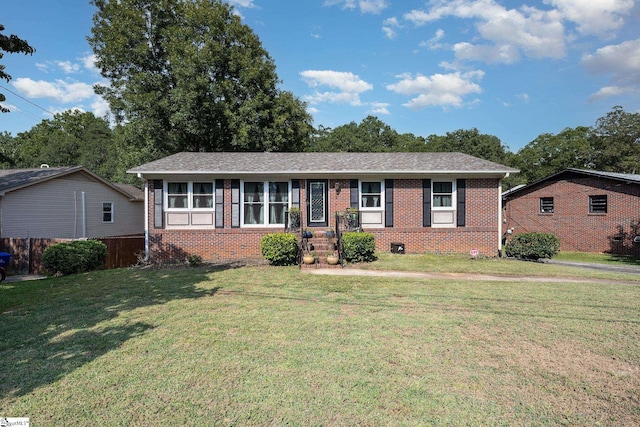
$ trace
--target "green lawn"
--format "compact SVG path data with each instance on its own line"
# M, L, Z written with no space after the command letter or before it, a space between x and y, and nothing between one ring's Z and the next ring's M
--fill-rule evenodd
M632 276L597 272L615 280L636 280L621 284L590 283L593 272L536 264L538 274L551 273L558 278L541 283L480 281L456 279L391 279L383 277L337 277L310 275L294 267L199 268L166 270L119 269L60 278L0 285L0 417L29 417L33 426L74 425L305 425L636 425L640 423L640 279ZM485 259L469 261L459 257L384 256L369 267L395 269L398 264L410 262L417 271L445 269L521 276L530 263ZM563 283L562 277L585 277L584 283Z

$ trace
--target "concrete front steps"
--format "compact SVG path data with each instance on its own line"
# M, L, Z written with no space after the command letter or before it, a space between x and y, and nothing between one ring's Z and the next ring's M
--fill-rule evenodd
M302 263L300 267L304 269L313 268L342 268L341 264L333 265L328 264L326 257L329 252L333 252L337 255L338 251L334 249L337 241L335 237L330 238L326 236L326 230L313 230L314 236L310 238L303 239L303 255L306 255L312 252L312 251L316 253L316 262L313 264L308 264Z

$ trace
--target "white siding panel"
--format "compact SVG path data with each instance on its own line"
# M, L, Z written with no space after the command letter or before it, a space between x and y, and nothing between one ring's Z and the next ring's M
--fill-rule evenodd
M5 237L82 238L82 191L85 195L86 237L100 237L144 233L144 204L140 202L131 202L124 195L84 174L80 172L34 185L8 193L2 199L2 220L0 234ZM102 202L114 202L113 223L102 223Z

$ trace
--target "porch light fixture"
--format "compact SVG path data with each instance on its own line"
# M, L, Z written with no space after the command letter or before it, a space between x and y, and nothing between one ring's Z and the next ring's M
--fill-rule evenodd
M334 184L334 187L337 195L339 195L341 193L342 185L341 181L337 180L336 180Z

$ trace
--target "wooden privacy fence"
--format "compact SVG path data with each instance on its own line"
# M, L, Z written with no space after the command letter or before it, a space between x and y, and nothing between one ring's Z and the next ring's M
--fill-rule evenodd
M8 271L21 274L44 274L46 272L42 264L42 255L46 249L53 244L72 241L69 239L26 238L0 238L0 251L13 255ZM116 268L127 267L134 265L138 262L137 254L144 251L145 240L143 236L135 235L137 236L120 236L99 238L91 239L103 242L107 248L106 269Z

